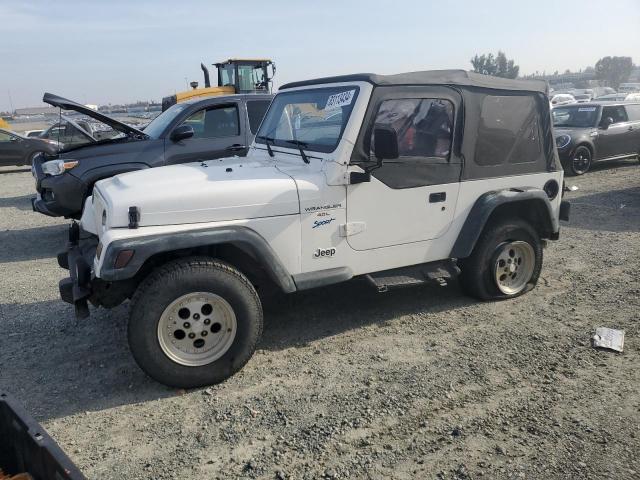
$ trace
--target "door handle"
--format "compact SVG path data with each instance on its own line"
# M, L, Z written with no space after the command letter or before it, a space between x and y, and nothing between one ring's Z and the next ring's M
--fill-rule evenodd
M446 199L446 192L439 192L435 193L431 193L429 196L429 203L435 203L444 202Z
M238 144L234 144L226 148L227 151L238 151L243 150L247 148L245 145Z
M628 131L632 131L633 130L633 126L629 126L628 129Z

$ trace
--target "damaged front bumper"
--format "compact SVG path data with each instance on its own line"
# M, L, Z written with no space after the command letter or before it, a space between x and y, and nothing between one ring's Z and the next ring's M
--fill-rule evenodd
M93 276L92 265L98 243L97 236L82 231L77 223L73 222L69 228L69 239L67 250L57 255L58 264L69 271L70 276L58 282L61 299L66 302L74 305L77 318L84 318L89 317L88 300L92 293L92 284Z

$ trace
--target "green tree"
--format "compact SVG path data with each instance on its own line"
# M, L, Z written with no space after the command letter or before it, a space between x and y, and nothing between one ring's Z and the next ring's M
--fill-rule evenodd
M612 57L608 56L596 61L595 68L596 78L607 81L611 87L617 90L620 84L628 80L633 68L632 57Z
M477 53L471 60L474 72L489 75L512 79L517 77L519 73L519 66L515 64L514 59L507 59L506 54L500 50L495 57L492 53L479 55Z

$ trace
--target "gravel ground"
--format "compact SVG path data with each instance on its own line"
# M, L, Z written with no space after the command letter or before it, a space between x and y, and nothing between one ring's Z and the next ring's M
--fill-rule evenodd
M28 172L0 169L0 388L12 392L43 425L90 479L244 478L393 478L640 479L640 326L640 168L635 160L603 166L583 177L569 180L581 189L568 195L573 201L571 222L563 226L561 241L548 244L540 283L534 291L514 301L482 304L463 296L456 286L415 288L377 294L358 281L291 296L266 313L264 338L255 356L241 372L222 385L193 391L174 391L151 381L136 366L127 348L125 329L128 306L94 312L89 320L76 321L71 307L58 300L57 281L64 276L53 255L65 245L66 221L31 213L32 180ZM590 336L597 325L626 330L625 353L598 351L590 347Z

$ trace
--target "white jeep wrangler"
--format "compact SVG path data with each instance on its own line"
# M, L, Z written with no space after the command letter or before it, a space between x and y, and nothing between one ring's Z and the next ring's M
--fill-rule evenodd
M561 201L563 177L553 139L546 83L509 80L456 71L429 71L387 76L359 74L292 83L282 87L269 108L247 157L171 166L124 174L97 183L92 197L87 200L81 222L71 226L69 247L57 259L72 275L59 283L62 299L75 305L78 316L88 316L87 300L96 306L113 307L131 298L128 334L132 354L144 371L159 382L178 387L192 387L221 382L238 371L250 359L261 336L264 321L259 293L274 287L288 293L363 277L379 290L431 282L443 285L459 274L462 290L482 300L513 298L533 288L541 272L543 240L559 238L559 218L568 219L569 203Z

